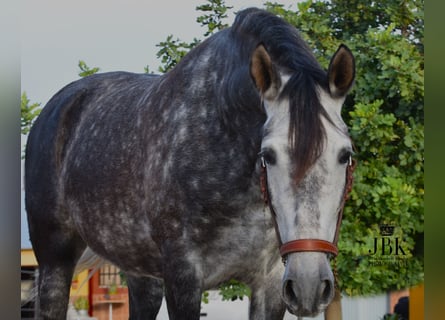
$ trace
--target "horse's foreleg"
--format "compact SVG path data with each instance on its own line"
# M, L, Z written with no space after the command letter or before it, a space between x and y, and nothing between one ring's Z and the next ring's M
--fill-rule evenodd
M257 282L258 285L252 285L252 294L249 309L249 320L282 320L284 316L286 308L284 303L281 298L281 277L272 275L269 277L265 278L261 281Z
M163 294L163 281L159 279L144 277L135 277L127 275L127 282L129 290L130 316L130 320L155 320L161 306Z
M199 320L200 316L201 298L202 291L201 284L201 280L197 275L195 266L185 259L180 259L177 257L172 257L164 264L164 276L165 294L168 312L170 320Z

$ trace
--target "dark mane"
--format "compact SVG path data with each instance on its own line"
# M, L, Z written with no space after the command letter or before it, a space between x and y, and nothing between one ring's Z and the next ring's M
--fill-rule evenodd
M270 55L273 62L277 64L280 70L292 75L281 94L280 99L289 99L289 112L290 116L289 139L292 155L296 165L295 178L298 182L321 154L325 138L325 133L320 114L329 120L329 116L321 105L317 91L317 86L328 91L327 75L315 58L311 50L299 35L295 28L280 18L268 12L254 8L243 10L238 14L232 27L232 32L242 37L253 37L254 41L248 42L251 46L248 50L253 50L258 44L263 44Z

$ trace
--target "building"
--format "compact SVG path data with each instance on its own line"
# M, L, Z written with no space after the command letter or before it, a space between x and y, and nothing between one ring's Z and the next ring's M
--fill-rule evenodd
M70 296L70 302L75 306L80 304L76 302L87 301L88 314L98 320L105 320L110 318L110 312L114 320L127 320L129 313L128 290L123 281L118 269L113 265L105 264L89 278L89 270L85 270L73 277L71 285ZM34 304L36 280L38 276L38 265L32 249L21 249L21 319L34 319L35 304Z

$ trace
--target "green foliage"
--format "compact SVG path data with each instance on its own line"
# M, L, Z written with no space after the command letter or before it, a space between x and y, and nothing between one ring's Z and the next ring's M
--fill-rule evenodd
M84 61L80 60L78 64L80 71L78 74L80 77L85 77L96 73L101 70L97 67L92 68L88 67L86 63Z
M74 306L76 310L88 310L89 306L89 305L87 297L81 296L77 298L74 303Z
M23 92L21 96L21 134L26 135L28 134L35 120L40 113L41 109L40 103L31 103L27 96L26 92ZM22 159L25 157L24 150L22 152Z
M228 301L243 300L245 296L250 298L251 294L250 288L246 285L236 280L233 279L224 283L219 286L219 293L221 296L223 301ZM205 291L202 295L202 299L201 299L203 303L208 304L209 302L209 292Z
M245 296L250 297L251 295L251 291L249 287L242 283L233 279L229 281L220 285L219 289L220 291L220 295L222 296L222 300L230 301L234 301L238 299L243 300L244 295Z
M222 21L227 17L227 11L233 8L226 6L224 0L208 0L206 4L196 7L196 11L197 10L209 13L207 14L203 14L197 18L197 22L201 24L201 26L207 26L208 30L204 34L205 38L215 32L223 29L229 26Z
M149 74L153 74L155 73L151 70L150 69L149 65L146 65L144 68L144 73Z
M160 72L165 73L172 69L188 52L199 44L202 40L195 38L189 43L182 41L179 38L173 39L173 35L169 35L166 40L156 46L161 48L157 53L157 57L160 58L163 65L158 68ZM204 37L206 37L229 26L222 21L227 17L227 12L233 7L226 6L225 1L223 0L207 0L207 3L196 7L196 10L204 12L203 14L197 18L197 22L208 29L204 33Z
M204 291L202 294L202 295L201 299L202 303L208 304L209 302L209 293L208 291Z
M159 69L160 72L165 73L172 69L190 50L200 43L200 41L196 39L193 40L193 42L189 43L184 42L179 39L173 39L173 35L169 35L166 40L156 45L161 48L157 53L157 57L160 58L163 65Z
M26 92L23 92L21 96L21 134L24 135L28 134L35 119L40 113L41 112L40 103L32 103L31 105L30 101L27 96Z
M127 278L125 274L121 271L119 271L120 284L120 286L127 286Z

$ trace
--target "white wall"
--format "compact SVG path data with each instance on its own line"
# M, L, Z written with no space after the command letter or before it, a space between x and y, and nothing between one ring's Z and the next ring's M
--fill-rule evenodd
M384 295L365 297L359 297L353 298L345 297L342 299L342 303L343 319L346 320L352 319L365 320L378 320L382 319L385 314L389 312L389 299L387 294L382 294Z
M377 296L352 298L343 296L342 300L343 320L381 320L385 314L389 312L389 302L387 294ZM207 314L207 316L202 316L201 320L248 320L248 305L249 303L247 299L243 301L237 300L232 302L226 301L222 301L217 291L210 291L209 298L209 304L202 304L202 312ZM168 320L168 316L165 302L164 300L157 320ZM296 317L287 312L283 320L296 320ZM324 316L320 315L315 318L302 318L305 320L313 319L314 320L324 320Z

